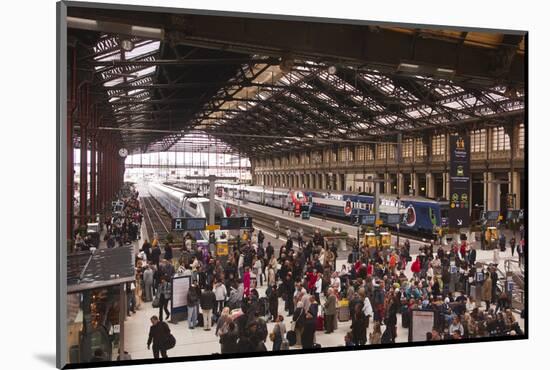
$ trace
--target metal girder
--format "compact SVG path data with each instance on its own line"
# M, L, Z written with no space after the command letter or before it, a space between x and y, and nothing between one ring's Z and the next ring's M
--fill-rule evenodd
M434 38L419 34L400 33L387 28L371 27L364 25L244 18L221 16L191 15L174 15L133 11L122 12L108 9L94 10L93 14L81 8L69 8L69 15L122 24L128 24L130 18L133 26L152 27L161 27L164 32L164 39L170 43L237 52L247 54L256 54L278 57L285 55L292 55L299 59L310 60L322 59L326 61L358 65L371 65L380 70L393 71L405 59L411 62L452 68L456 70L455 79L475 79L481 84L492 85L495 80L520 86L524 84L525 59L523 55L509 52L518 48L514 45L517 38L523 37L523 34L511 34L511 41L505 40L508 49L503 53L487 48L466 44L461 40L441 37Z
M240 65L248 63L259 64L264 64L275 65L279 64L279 60L274 58L264 59L266 58L195 58L193 59L175 59L169 60L165 59L149 60L122 60L100 61L96 61L92 62L92 65L99 66L147 66L170 65L217 65L221 64L226 65L230 64Z

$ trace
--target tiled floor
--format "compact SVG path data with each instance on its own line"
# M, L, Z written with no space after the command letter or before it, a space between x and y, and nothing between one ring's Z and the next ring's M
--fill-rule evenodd
M177 341L176 347L169 351L168 356L206 355L220 352L220 345L213 331L204 331L202 327L192 330L188 329L186 320L175 324L168 323ZM126 321L126 349L131 355L133 359L152 358L152 352L147 350L146 345L150 325L149 318L153 315L158 315L158 309L152 308L151 303L144 303L140 310ZM345 334L350 330L351 321L338 323L338 328L333 334L326 334L320 331L316 331L316 342L325 347L343 346ZM398 315L397 342L406 342L408 338L408 330L401 327L400 315ZM492 251L479 251L479 260L492 260ZM284 305L281 299L279 306L280 312L284 316L287 330L290 326L290 318L286 316L282 309ZM272 349L272 344L268 337L266 344L268 351ZM524 327L523 320L516 315L522 328ZM259 289L260 296L264 296L265 288ZM273 323L268 323L268 330L272 331ZM345 260L340 260L339 265L344 264ZM368 333L372 331L371 323ZM410 275L410 269L405 274Z

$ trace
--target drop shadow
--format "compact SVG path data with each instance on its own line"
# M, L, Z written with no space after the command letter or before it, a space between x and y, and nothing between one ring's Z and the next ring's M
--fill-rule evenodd
M56 366L56 354L48 353L43 353L39 354L34 354L34 357L42 362L55 368Z

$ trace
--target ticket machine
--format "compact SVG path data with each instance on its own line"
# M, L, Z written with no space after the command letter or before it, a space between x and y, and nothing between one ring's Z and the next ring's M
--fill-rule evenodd
M376 248L378 243L377 242L377 238L375 234L376 233L369 232L367 233L365 233L364 244L370 248Z

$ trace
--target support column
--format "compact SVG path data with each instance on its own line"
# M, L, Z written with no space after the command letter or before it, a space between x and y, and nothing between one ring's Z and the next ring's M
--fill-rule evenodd
M428 198L434 198L435 196L435 179L433 174L431 173L427 173L426 176L426 193Z
M521 173L518 171L514 171L512 174L512 178L513 188L515 192L516 195L515 199L515 208L517 209L521 209L523 200L521 198L521 189L522 185L521 180Z
M405 191L404 186L404 180L403 173L399 172L397 174L397 193L398 195L402 195L406 194L403 192Z
M419 182L418 175L416 172L412 172L414 173L411 173L411 184L412 188L414 191L414 195L417 196L419 195L420 191L420 186Z
M67 169L66 167L67 182L67 240L73 240L74 220L74 157L73 134L73 128L72 113L70 109L68 113L67 126Z
M87 176L88 172L87 163L87 133L86 124L83 118L80 121L80 163L80 213L79 225L86 225L87 201Z
M445 196L446 199L450 199L450 179L449 172L444 172L443 175L443 192Z
M384 174L384 192L388 194L392 194L393 192L392 184L391 179L390 173L387 172L387 170ZM374 185L373 183L373 187L374 189Z
M97 205L99 212L102 212L104 208L104 201L103 190L104 186L103 181L103 169L104 165L103 160L103 147L101 143L98 143L97 154L98 158L97 159L98 164L97 175L96 181L98 186L97 193L98 200Z
M494 180L494 174L491 172L486 172L485 175L485 183L486 195L485 193L486 198L485 203L487 206L487 210L497 210L497 205L495 201L496 197L498 194L498 189L496 188L496 184L492 183Z
M97 152L95 136L91 138L91 156L90 179L90 214L95 218L96 210L96 200L97 202L96 193L97 186L96 182L96 178L97 174L96 170L96 150Z
M66 174L67 178L67 206L67 240L73 240L74 222L74 156L73 133L73 114L75 110L77 102L76 99L76 81L77 77L76 66L76 49L72 47L72 60L71 89L70 104L67 104L67 130L66 134L67 162Z

